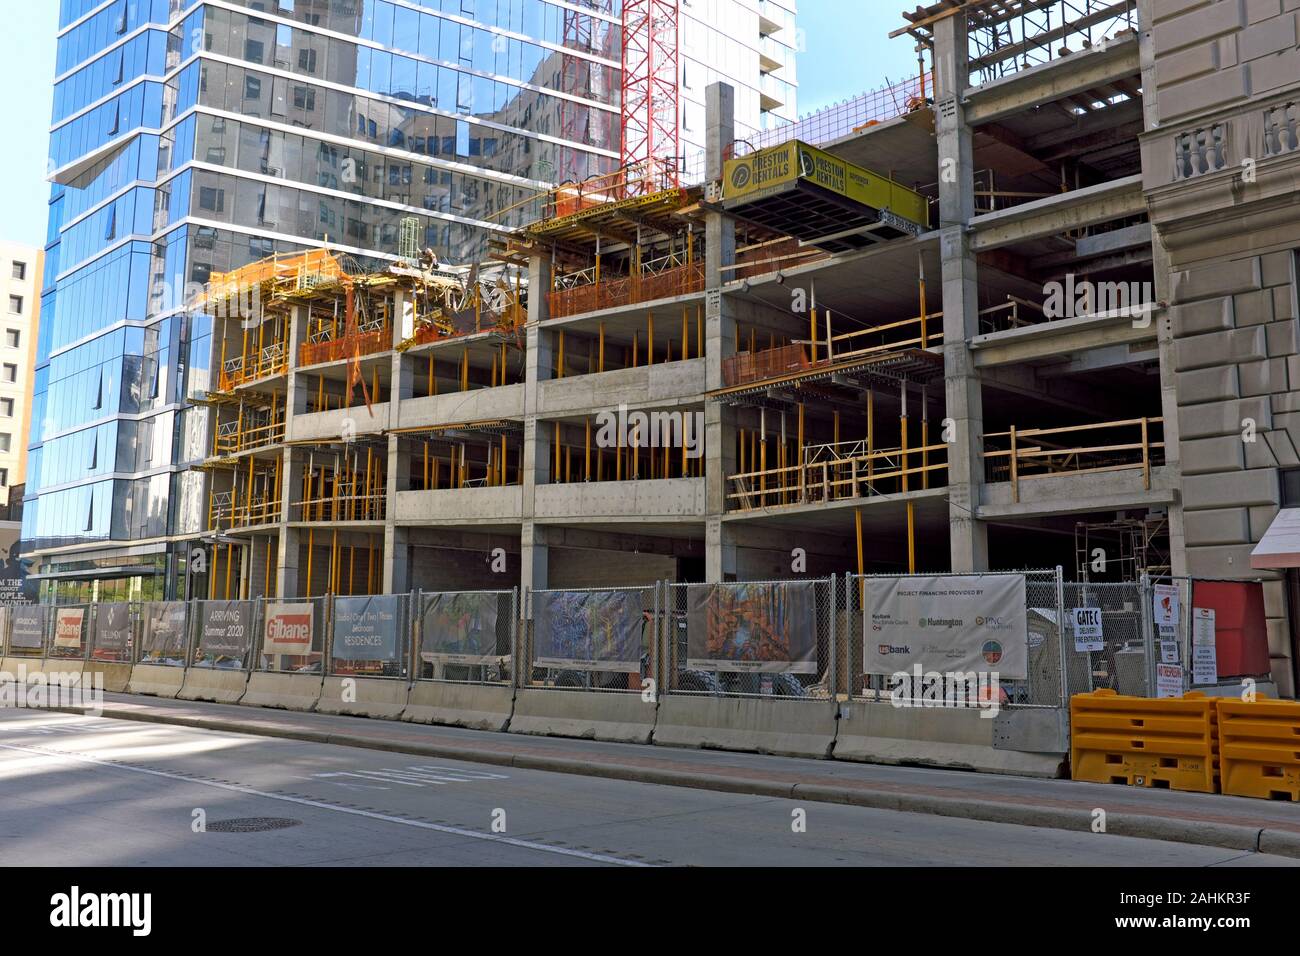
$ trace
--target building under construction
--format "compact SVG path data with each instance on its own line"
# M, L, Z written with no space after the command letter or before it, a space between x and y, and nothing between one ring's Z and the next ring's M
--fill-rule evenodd
M674 162L649 161L551 192L542 215L501 243L490 266L445 268L414 256L376 275L325 252L269 261L213 280L201 309L212 317L212 380L194 394L210 411L207 595L286 596L428 590L595 587L673 581L766 580L844 572L967 571L1064 566L1070 576L1099 581L1165 576L1264 578L1274 676L1284 694L1294 690L1294 554L1274 522L1300 499L1296 271L1300 210L1289 186L1299 165L1295 4L1154 0L948 0L904 14L898 32L915 38L924 60L917 80L746 142L736 138L731 88L709 87L704 183L687 186Z

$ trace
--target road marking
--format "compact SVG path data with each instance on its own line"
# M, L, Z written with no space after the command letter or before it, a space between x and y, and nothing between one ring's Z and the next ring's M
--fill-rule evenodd
M353 771L339 771L311 774L313 778L329 780L339 786L350 786L331 778L349 777L404 785L419 788L429 785L441 786L447 783L510 779L507 775L474 770L459 770L451 768L428 766L418 766L403 768L360 769ZM376 789L390 789L387 787L380 787Z
M322 801L262 791L246 786L192 778L180 774L114 762L86 755L33 746L0 743L0 749L57 757L108 768L138 773L191 784L356 816L489 842L596 862L628 867L650 867L651 864L575 849L548 845L531 841L457 827L398 817L373 811L335 805Z

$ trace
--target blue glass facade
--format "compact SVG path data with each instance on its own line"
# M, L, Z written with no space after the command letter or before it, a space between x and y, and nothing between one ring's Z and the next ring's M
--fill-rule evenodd
M212 275L276 253L326 245L365 258L396 255L400 221L417 216L425 243L450 262L483 258L487 237L510 222L508 209L550 183L615 169L619 145L619 4L550 3L537 0L247 0L219 5L193 0L62 0L49 159L53 176L40 327L23 532L25 552L39 554L50 596L158 596L175 591L186 536L200 532L204 514L202 477L189 467L205 453L204 419L185 399L207 384L209 328L181 309L186 298ZM566 48L566 37L583 37L581 50Z

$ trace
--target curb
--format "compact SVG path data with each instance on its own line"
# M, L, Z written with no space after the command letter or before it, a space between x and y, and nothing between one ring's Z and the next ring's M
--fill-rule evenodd
M1066 831L1092 831L1093 815L1087 810L1010 804L807 783L782 783L704 773L590 762L572 758L485 751L428 743L392 741L351 734L284 728L226 718L207 718L120 711L105 706L100 716L198 729L458 760L483 764L730 793L828 803ZM1190 821L1130 813L1110 813L1105 834L1276 855L1300 859L1300 832L1200 821ZM65 713L85 713L77 708L50 708Z

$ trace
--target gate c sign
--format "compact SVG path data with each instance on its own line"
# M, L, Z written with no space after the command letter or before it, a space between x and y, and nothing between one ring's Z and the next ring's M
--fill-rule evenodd
M1103 627L1101 611L1099 608L1074 608L1072 612L1076 652L1083 652L1099 651L1104 650Z

